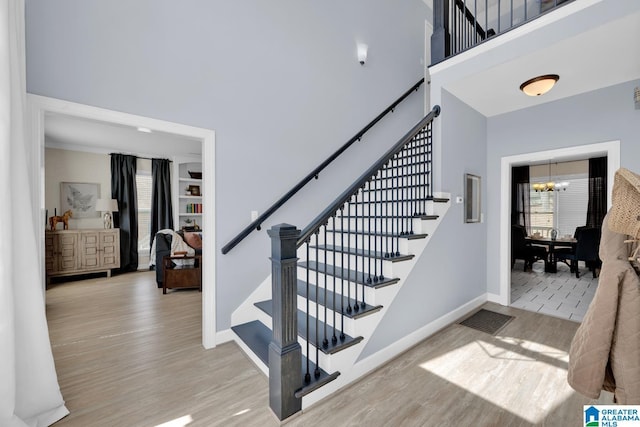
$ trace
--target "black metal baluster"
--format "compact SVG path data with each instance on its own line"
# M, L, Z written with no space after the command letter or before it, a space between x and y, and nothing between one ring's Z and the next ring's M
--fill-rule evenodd
M377 264L378 260L377 253L378 232L377 234L378 226L378 222L383 220L378 213L378 184L377 175L373 177L375 178L374 185L374 224L373 222L374 228L373 240L374 242L374 250L373 252L375 256L373 260L374 264L374 274L373 281L376 282L378 281L378 273Z
M427 156L428 160L427 163L429 172L428 177L428 186L427 188L428 192L428 196L431 200L433 197L433 176L432 153L432 148L433 150L432 141L432 127L431 122L428 126L427 152Z
M367 232L368 238L368 245L367 250L369 255L368 257L368 264L367 279L366 283L371 284L374 280L375 274L373 278L371 274L372 270L371 262L372 263L372 225L372 218L371 211L372 203L371 199L372 193L372 187L371 186L372 182L371 180L367 182L367 184L369 190L367 194L368 204L367 202L368 218L368 228ZM365 256L364 249L363 251L363 257ZM363 287L363 294L364 292L364 285ZM374 267L375 269L375 262Z
M390 192L391 210L391 233L394 237L392 241L392 245L390 253L390 256L393 257L395 253L396 233L396 223L395 216L397 207L395 203L396 199L395 196L395 192L396 184L395 186L396 164L396 154L392 158L391 174L390 187L388 191Z
M394 176L395 209L396 217L394 220L396 228L396 236L402 236L401 223L401 214L400 210L401 206L400 191L400 182L401 160L399 152L396 156L396 165L394 169L395 177ZM396 237L395 242L395 251L394 256L399 256L399 237Z
M467 33L466 16L465 14L467 9L466 8L466 0L463 0L462 18L463 22L462 31L463 31L462 36L464 43L463 49L467 48Z
M337 249L336 241L336 237L335 230L336 226L335 221L335 213L332 217L332 240L334 248L333 253L333 303L332 307L333 313L333 329L332 342L334 346L337 341L336 332L336 309L337 311L336 302L336 247ZM341 246L342 248L341 253L344 253L344 243L345 242L341 241Z
M383 223L385 219L382 212L382 198L380 194L382 190L380 185L376 181L375 204L375 213L376 219L374 223L374 230L376 230L374 238L374 251L376 255L374 262L377 261L380 266L379 274L376 274L375 281L380 281L383 277L383 257L378 255L378 240L380 240L380 255L383 251L382 243L383 241ZM382 168L377 174L382 178ZM380 222L379 233L378 230L378 220Z
M306 251L306 259L307 263L306 268L306 338L307 336L306 345L306 371L304 379L307 384L311 381L310 370L310 346L309 341L310 337L309 330L309 326L310 318L309 320L310 300L310 271L309 267L310 257L309 259L310 251L309 247L310 245L310 237L305 241Z
M416 180L417 174L416 169L418 165L417 160L417 137L413 137L411 143L411 153L412 151L411 160L411 192L412 208L413 216L418 216L417 194L416 193L417 187Z
M388 219L387 194L386 196L387 186L386 184L388 171L387 167L388 163L382 166L380 173L381 177L380 194L380 202L381 232L380 246L382 255L385 259L389 257L389 248L388 225L387 221Z
M352 309L350 301L351 301L350 294L351 296L351 286L349 282L350 280L351 262L351 258L349 254L347 254L347 269L348 285L347 289L348 297L347 301L348 303L347 309L347 313L351 313ZM350 235L351 231L351 199L350 197L347 212L348 215L347 220L347 225L348 229L347 231ZM355 246L357 249L358 241L356 235ZM357 203L357 197L356 200Z
M344 315L345 311L344 302L345 297L344 292L345 265L344 260L344 256L345 254L343 250L341 253L341 310L341 329L340 338L343 342L345 338L344 331ZM344 249L344 205L340 207L341 225L341 242ZM349 202L346 202L347 208L349 207ZM348 233L348 239L350 236Z
M420 211L422 215L426 214L424 185L425 179L424 148L424 138L423 129L420 134L420 139L418 160L420 165L419 169L420 181L419 179L420 193L420 198L421 202L420 207Z
M359 311L358 300L358 288L357 284L358 262L358 245L356 240L355 250L354 263L354 276L356 280L354 282L354 298L355 302L353 308L357 312ZM364 218L362 218L361 229L358 228L358 207L359 205L358 200L358 196L356 193L355 202L356 200L355 206L354 227L357 232L361 230L363 237L362 246L364 251ZM362 192L361 202L364 202L364 192ZM363 272L364 270L364 261L363 263ZM361 187L361 191L365 188ZM364 205L362 210L364 213Z
M485 38L488 38L488 0L485 0Z
M417 186L416 181L417 173L416 175L417 157L417 141L415 137L411 140L411 149L412 153L411 158L411 196L412 212L414 217L418 217L417 200ZM414 221L412 219L411 223L410 234L413 235L414 233L413 225Z
M319 336L319 298L320 292L319 285L319 269L320 271L319 262L319 228L315 233L315 243L316 277L316 301L315 314L316 312L315 321L315 348L316 346L315 363L316 367L314 373L315 378L319 378L320 374L319 361L319 349L320 345ZM306 339L310 339L309 335Z
M327 349L328 345L327 324L328 323L327 316L327 306L328 302L327 297L328 279L327 274L328 263L327 256L328 249L327 240L327 228L328 222L323 225L324 231L324 301L324 315L323 319L324 323L323 331L324 333L324 337L322 342L323 348Z
M404 162L403 151L400 151L399 156L398 181L398 189L399 211L399 217L400 235L403 236L404 234L404 211L403 194L402 185L404 181L404 177L402 175L404 171Z
M513 27L513 0L511 0L510 3L510 27Z
M402 196L403 204L402 202L403 230L403 235L408 234L408 219L409 215L407 203L406 188L407 190L407 160L406 145L402 150L403 154L402 165L402 186L401 184L402 192Z
M479 0L474 0L474 23L473 27L474 39L474 44L477 44L478 42L478 28L477 19L477 1Z

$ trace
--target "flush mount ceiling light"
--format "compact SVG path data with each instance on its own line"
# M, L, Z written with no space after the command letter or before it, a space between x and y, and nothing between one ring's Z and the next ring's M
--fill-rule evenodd
M520 89L527 95L532 96L539 96L544 94L550 90L555 84L559 79L559 75L553 74L544 75L535 77L525 82L520 85Z
M153 132L148 128L142 127L137 127L138 132L149 133Z

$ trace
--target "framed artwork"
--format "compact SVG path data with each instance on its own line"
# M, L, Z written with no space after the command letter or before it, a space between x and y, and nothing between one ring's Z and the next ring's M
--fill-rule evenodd
M100 183L85 183L61 182L60 193L60 204L62 213L70 209L73 213L73 219L84 218L94 218L100 216L100 212L96 211L96 202L100 195Z
M479 176L471 174L465 174L465 189L464 210L465 214L464 221L466 223L477 223L481 222L481 201L480 197L481 185L481 179Z
M200 186L196 185L189 185L188 190L192 196L201 196L200 190Z

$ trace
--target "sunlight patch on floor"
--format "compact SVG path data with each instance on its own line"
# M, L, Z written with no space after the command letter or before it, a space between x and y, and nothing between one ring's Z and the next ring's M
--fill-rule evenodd
M187 415L182 417L154 426L157 427L184 427L193 422L193 419L191 415Z
M571 396L573 391L566 382L568 353L536 342L506 337L493 337L490 341L478 340L456 348L419 365L423 369L495 405L532 423L538 424L561 403ZM508 377L508 381L503 380Z

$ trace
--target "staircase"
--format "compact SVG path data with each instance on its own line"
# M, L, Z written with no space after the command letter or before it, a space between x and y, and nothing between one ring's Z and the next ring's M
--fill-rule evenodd
M283 419L342 388L373 367L363 366L358 358L420 256L450 205L448 194L433 194L431 174L432 143L431 134L432 121L439 113L439 106L435 108L402 138L307 227L302 231L286 224L275 226L268 232L272 239L272 273L232 315L232 329L238 337L237 342L249 356L270 378L270 404L277 416Z

